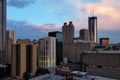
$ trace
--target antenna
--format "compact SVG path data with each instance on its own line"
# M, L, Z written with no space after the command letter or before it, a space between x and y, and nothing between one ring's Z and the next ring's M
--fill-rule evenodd
M92 16L94 16L94 7L92 10Z

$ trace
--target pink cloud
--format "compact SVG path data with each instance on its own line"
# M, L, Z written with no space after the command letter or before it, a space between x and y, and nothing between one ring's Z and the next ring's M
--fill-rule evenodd
M48 31L59 30L61 27L55 24L51 23L46 23L48 24L40 25L31 25L29 26L33 29L38 29Z
M89 14L90 15L93 8L94 8L94 12L95 14L98 18L98 26L99 24L98 29L103 30L120 30L120 22L119 24L120 18L120 9L117 8L120 7L119 4L120 1L118 0L111 0L109 1L103 0L99 3L93 4L92 3L88 4L85 5L85 7L87 14Z

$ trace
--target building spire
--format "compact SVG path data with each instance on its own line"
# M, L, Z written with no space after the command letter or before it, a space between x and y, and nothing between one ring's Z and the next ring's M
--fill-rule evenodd
M92 16L94 16L94 7L92 10Z

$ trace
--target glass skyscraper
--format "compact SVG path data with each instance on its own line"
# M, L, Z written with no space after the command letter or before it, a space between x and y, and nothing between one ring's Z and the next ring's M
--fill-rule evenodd
M0 0L0 64L2 64L4 59L5 47L5 42L6 36L5 38L6 34L6 0Z
M89 17L88 20L88 26L89 30L90 40L96 43L97 43L97 17L93 16L91 17Z

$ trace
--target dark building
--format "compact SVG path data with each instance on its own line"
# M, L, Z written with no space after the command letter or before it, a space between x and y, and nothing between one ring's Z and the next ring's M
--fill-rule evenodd
M90 38L90 40L96 43L97 43L97 17L93 16L91 17L89 17L88 20L88 26Z
M99 51L98 53L94 52L90 51L92 52L86 52L81 54L81 58L82 64L81 69L82 71L86 71L88 74L97 76L101 76L105 77L114 78L118 80L120 80L120 63L119 65L120 57L120 51Z
M81 41L82 40L87 40L88 42L89 38L89 33L88 29L81 29L79 33Z
M37 53L36 55L37 51L36 52L37 49L35 44L30 44L26 46L26 71L30 73L32 74L30 75L34 75L36 71L37 67L37 62L36 64L37 58Z
M3 62L4 58L5 48L6 36L5 38L6 34L6 0L0 0L0 64L4 64L4 60Z
M109 38L100 38L100 45L105 46L109 45Z
M48 35L50 37L55 37L56 39L56 65L60 65L61 62L63 62L63 37L62 32L56 31L52 32L49 32Z

